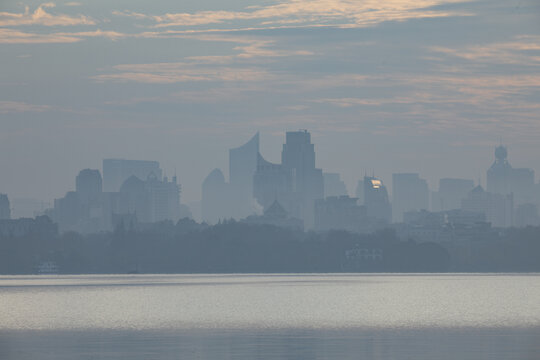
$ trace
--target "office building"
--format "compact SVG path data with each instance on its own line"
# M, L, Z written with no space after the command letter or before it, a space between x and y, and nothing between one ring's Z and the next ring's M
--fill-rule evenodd
M513 198L516 205L528 203L533 195L535 186L534 179L534 171L526 168L512 168L507 158L508 154L506 147L501 145L495 148L495 160L491 167L487 170L487 191L495 194L508 195L513 194Z
M123 183L131 176L135 176L144 181L152 174L161 182L162 176L162 171L160 168L159 162L155 161L132 160L118 159L103 159L103 190L106 192L118 192Z
M253 194L253 178L257 168L257 160L259 152L259 133L256 133L248 142L241 146L229 150L229 183L230 185L229 190L231 197L231 201L229 204L229 217L239 219L249 216L255 212L255 204Z
M259 204L266 210L276 199L292 217L304 220L305 228L314 228L314 212L315 200L324 198L324 188L322 170L315 167L315 155L314 146L311 142L311 134L305 130L286 133L286 140L282 150L282 164L274 164L267 161L259 154L257 164L257 168L254 178L254 196Z
M512 194L504 195L495 193L487 192L480 186L476 186L462 201L462 205L461 209L467 211L485 214L486 220L491 223L493 227L508 227L513 225L513 211L514 207Z
M392 217L392 209L386 188L381 180L375 177L364 176L364 204L366 208L368 217L387 223L391 223Z
M229 191L229 184L225 182L225 177L220 169L215 169L204 179L202 186L201 213L203 221L213 225L217 223L221 220L230 219L230 211L229 209L231 198Z

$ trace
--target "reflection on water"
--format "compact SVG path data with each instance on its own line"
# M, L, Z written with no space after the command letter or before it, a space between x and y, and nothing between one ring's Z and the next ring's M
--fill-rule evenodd
M189 358L201 359L274 358L315 359L352 358L437 359L540 359L540 275L343 275L145 275L121 276L0 277L0 359L166 359Z

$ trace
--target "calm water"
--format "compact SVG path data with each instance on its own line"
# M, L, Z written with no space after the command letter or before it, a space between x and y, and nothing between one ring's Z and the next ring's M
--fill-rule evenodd
M360 358L389 359L540 359L540 275L325 275L156 275L104 276L0 276L0 359L249 359L266 358L315 359Z

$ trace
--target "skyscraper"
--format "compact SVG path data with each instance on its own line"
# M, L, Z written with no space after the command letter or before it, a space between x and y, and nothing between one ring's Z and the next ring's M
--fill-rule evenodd
M404 212L415 210L428 210L429 202L429 192L426 180L420 178L418 173L402 173L400 174L393 174L392 195L392 210L394 222L402 222Z
M202 220L210 224L215 224L220 220L226 219L230 217L230 213L229 209L230 203L229 187L221 170L215 169L204 179L202 186L201 210Z
M257 168L253 180L254 185L253 186L254 196L259 204L266 211L276 200L289 212L292 207L293 196L292 191L293 188L291 175L289 171L285 170L281 164L274 164L264 159L261 154L258 154Z
M179 220L180 212L180 196L181 190L175 175L170 182L166 175L161 181L155 176L150 175L145 183L145 189L148 194L149 206L149 222L157 222L167 220L171 220L175 222Z
M133 175L122 184L120 191L122 206L122 213L134 213L138 221L152 223L167 220L171 220L175 222L179 220L180 206L180 186L177 182L176 175L170 182L166 176L161 180L152 174L144 181Z
M512 168L507 159L508 153L506 147L501 145L495 148L495 160L491 167L487 170L487 191L493 193L505 195L513 194L514 201L517 205L530 202L534 192L534 171L526 168Z
M259 133L256 133L248 142L241 146L229 150L229 167L231 203L229 204L230 208L230 217L238 219L246 217L254 213L253 182L253 178L257 168L257 159L259 152Z
M282 165L285 170L289 171L292 181L293 191L298 199L297 205L291 212L292 216L303 219L306 227L309 228L313 227L314 221L314 210L315 200L322 199L324 195L324 188L322 170L315 168L315 157L314 144L311 143L311 134L306 130L286 132L286 142L283 146L282 155Z
M392 219L392 208L388 198L388 194L386 188L381 180L379 178L364 176L364 204L366 208L368 216L372 218L386 223L390 223Z
M88 205L93 202L97 202L102 192L102 178L99 170L85 169L80 171L76 178L76 191L82 204Z
M494 227L508 227L513 225L513 194L505 195L495 193L487 192L479 185L468 193L467 197L462 200L462 210L486 214L485 215L487 221L491 223Z
M291 216L304 220L305 228L312 228L314 224L314 212L315 200L324 198L324 188L322 170L315 168L315 157L314 146L311 142L310 133L305 130L286 133L286 141L282 149L282 164L273 164L267 161L259 154L256 172L254 178L254 195L260 205L267 209L276 199Z
M116 159L103 159L103 187L105 192L118 192L123 183L131 176L135 176L144 181L152 174L159 180L161 181L162 177L162 171L160 168L159 162L155 161L134 160Z

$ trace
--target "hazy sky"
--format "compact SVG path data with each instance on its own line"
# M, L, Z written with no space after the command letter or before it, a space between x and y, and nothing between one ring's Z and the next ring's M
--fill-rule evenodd
M493 148L501 140L508 145L511 165L540 170L540 2L536 0L496 0L474 1L440 0L340 0L238 1L199 0L165 1L127 0L57 1L53 2L1 0L0 5L0 192L13 197L32 197L49 201L74 188L75 175L83 168L100 168L103 157L158 160L169 176L176 170L183 187L183 201L199 200L201 180L216 166L228 172L228 148L239 146L260 130L262 155L278 163L285 130L309 129L316 147L318 167L330 172L340 172L352 193L358 178L372 169L390 186L392 172L419 172L433 187L441 177L485 178L485 171L493 159Z

